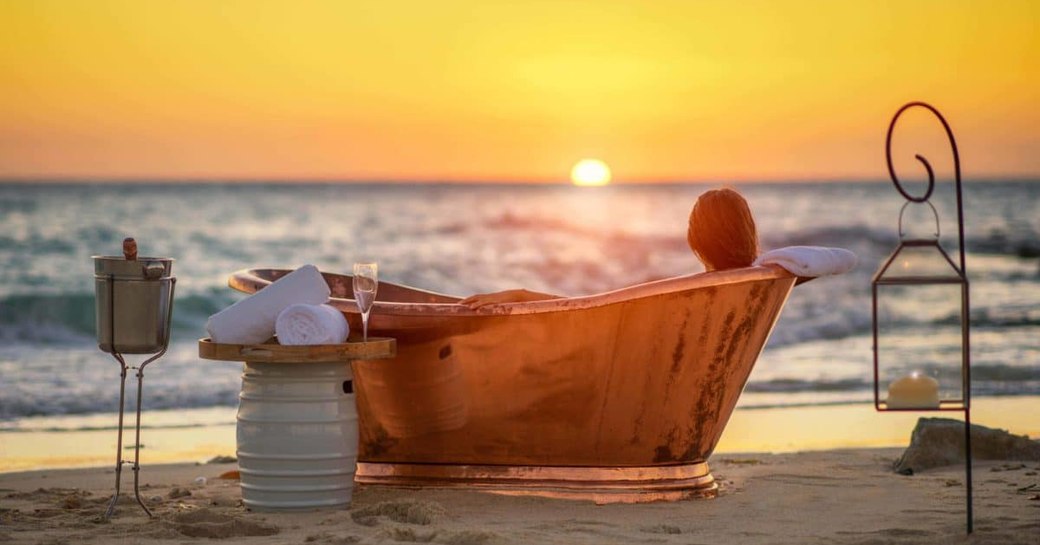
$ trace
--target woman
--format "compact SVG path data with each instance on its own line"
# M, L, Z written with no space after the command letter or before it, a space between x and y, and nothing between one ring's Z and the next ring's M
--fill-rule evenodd
M758 255L758 239L755 223L746 200L737 191L727 188L709 190L698 198L689 216L687 238L690 248L703 263L708 272L750 266ZM462 300L458 303L475 309L492 304L533 301L559 298L559 296L520 289L484 294L477 294Z
M693 207L689 219L687 238L690 248L704 264L707 271L721 270L751 266L758 254L758 239L755 223L746 200L737 191L727 188L709 190L700 196Z

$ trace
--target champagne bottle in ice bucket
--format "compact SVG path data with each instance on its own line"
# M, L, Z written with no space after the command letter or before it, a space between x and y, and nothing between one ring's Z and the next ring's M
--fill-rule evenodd
M362 316L363 334L363 340L367 343L367 334L369 315L375 300L378 287L378 270L377 263L373 262L366 263L360 262L353 265L353 287L354 297Z
M152 354L165 350L169 337L173 290L175 279L171 274L173 258L137 257L137 243L131 237L124 241L124 256L93 256L95 268L95 294L96 337L100 349L109 353L136 354Z

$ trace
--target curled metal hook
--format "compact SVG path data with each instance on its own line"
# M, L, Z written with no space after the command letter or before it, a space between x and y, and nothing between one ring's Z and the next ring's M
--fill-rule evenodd
M895 171L892 160L891 144L894 128L900 116L907 110L914 107L921 107L927 109L940 121L947 135L952 151L954 166L958 235L959 259L961 272L965 270L964 236L960 162L958 149L951 128L939 111L928 103L916 101L903 105L892 118L886 136L886 161L890 176L897 190L908 201L918 203L927 203L932 194L935 182L933 169L927 159L918 154L914 157L925 167L928 177L928 184L924 194L919 197L913 196L904 189ZM902 211L900 211L900 238L903 234L901 225ZM936 212L933 205L932 210ZM936 231L938 237L938 227Z
M900 108L890 122L886 138L886 159L890 177L900 194L909 201L921 203L928 201L934 189L935 182L933 169L927 159L916 153L915 158L925 167L928 177L928 184L923 196L916 197L907 192L902 185L895 171L892 160L891 143L895 125L902 113L911 108L917 106L925 108L934 114L942 124L950 142L953 153L955 171L958 184L959 186L960 174L959 155L952 131L945 119L933 106L923 102L910 102Z

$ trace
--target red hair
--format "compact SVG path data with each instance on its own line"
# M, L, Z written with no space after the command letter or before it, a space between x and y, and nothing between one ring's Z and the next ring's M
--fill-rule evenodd
M690 213L688 231L688 243L693 251L701 260L708 271L746 267L751 265L758 255L758 238L754 220L746 201L738 192L728 188L709 190L699 197Z

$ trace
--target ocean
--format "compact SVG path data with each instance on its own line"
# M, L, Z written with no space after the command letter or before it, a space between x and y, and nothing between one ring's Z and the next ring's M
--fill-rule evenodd
M141 255L172 257L177 280L171 345L167 355L146 369L144 408L182 411L147 423L154 428L233 423L242 365L198 359L197 349L207 317L245 296L226 287L228 273L250 267L292 268L309 262L324 270L349 273L353 261L378 260L381 279L454 295L519 287L566 295L597 293L649 280L703 270L684 240L689 209L705 184L617 185L598 188L520 184L131 183L81 184L0 183L0 432L77 430L110 425L118 400L119 364L97 349L94 330L93 254L118 255L124 236L136 237ZM821 278L795 288L741 398L740 409L858 403L872 401L871 275L898 243L897 222L903 200L889 182L735 184L747 198L757 221L763 250L793 245L836 246L856 252L860 264L847 275ZM972 394L976 397L1040 395L1040 182L986 181L964 184L967 267L971 284ZM957 251L952 190L939 183L934 200L941 222L941 234L951 253ZM907 335L949 315L909 302L901 319ZM906 229L932 229L931 216L908 214Z

